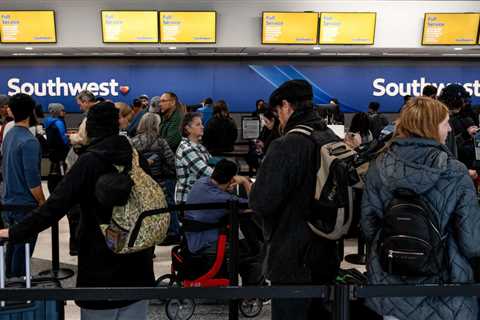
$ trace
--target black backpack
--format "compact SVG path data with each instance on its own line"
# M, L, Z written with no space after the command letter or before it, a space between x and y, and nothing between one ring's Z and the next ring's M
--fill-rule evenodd
M411 190L405 189L396 189L394 193L394 197L384 211L383 224L377 248L381 265L384 271L393 275L415 277L439 275L445 270L445 242L446 236L442 235L439 223L431 207L417 194Z

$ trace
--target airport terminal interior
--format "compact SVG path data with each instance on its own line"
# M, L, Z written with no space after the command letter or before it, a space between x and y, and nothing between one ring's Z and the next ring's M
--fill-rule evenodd
M336 303L340 295L331 293L328 298L302 299L290 294L289 299L245 298L232 305L228 300L201 297L157 299L133 303L129 301L6 302L0 304L0 319L117 319L232 319L245 318L283 320L332 319L446 319L479 319L478 289L466 297L361 294L360 287L380 285L458 285L478 283L480 275L480 209L477 196L480 185L480 1L446 0L86 0L0 0L0 117L2 238L7 238L6 253L0 262L0 290L22 287L26 276L24 242L31 243L32 288L121 287L203 288L243 287L348 285L347 304ZM199 203L222 203L223 207L190 208ZM166 215L151 212L180 204ZM239 204L239 223L229 212Z

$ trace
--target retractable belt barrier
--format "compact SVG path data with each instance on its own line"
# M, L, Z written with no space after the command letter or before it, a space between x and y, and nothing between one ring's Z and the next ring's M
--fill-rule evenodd
M242 298L302 299L309 298L323 298L333 301L332 320L350 320L350 301L360 298L385 297L415 297L424 296L437 297L458 296L467 297L476 296L480 297L480 284L448 284L438 285L434 284L420 285L376 285L368 286L348 285L300 286L238 287L238 256L238 214L240 209L248 209L248 204L242 204L237 201L230 201L225 203L182 204L162 209L144 212L138 223L147 216L175 211L219 209L228 209L230 213L230 239L232 247L230 254L231 261L229 273L232 286L226 287L193 288L159 287L122 287L76 288L10 288L0 289L0 301L15 300L56 300L60 301L75 300L101 301L106 300L136 300L186 298L202 298L224 300L230 300L229 311L229 320L238 320L238 300ZM33 206L13 206L0 204L0 211L19 211L32 210ZM5 240L0 238L0 242Z

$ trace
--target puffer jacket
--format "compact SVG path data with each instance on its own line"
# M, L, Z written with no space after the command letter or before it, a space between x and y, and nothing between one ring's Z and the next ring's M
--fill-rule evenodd
M448 283L473 283L474 278L469 259L480 255L480 210L474 186L465 166L453 158L447 147L432 140L419 138L396 139L390 148L372 163L366 177L366 181L362 204L361 227L369 248L367 267L368 280L370 284L394 285L399 284L419 284L438 283L439 277L410 278L406 279L386 273L382 270L377 253L377 245L384 209L392 199L392 191L398 188L408 188L414 191L430 204L438 219L442 233L447 235L447 263L443 277ZM372 298L367 301L368 305L380 314L393 316L401 320L433 319L477 319L477 298L469 297L396 297L394 298Z

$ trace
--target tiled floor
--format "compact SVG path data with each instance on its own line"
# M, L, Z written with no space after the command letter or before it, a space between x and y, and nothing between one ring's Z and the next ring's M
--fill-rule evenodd
M51 241L50 228L39 235L34 254L33 267L34 271L47 267L51 258ZM228 309L225 305L219 304L205 303L197 306L193 320L198 319L228 319ZM77 258L69 256L68 249L68 242L69 236L68 223L66 217L59 222L60 244L60 261L65 264L70 265L74 268L77 262ZM161 247L157 246L155 253L154 266L156 277L168 273L170 269L170 247ZM66 306L65 310L66 320L76 320L80 319L80 309L70 300ZM151 305L149 319L167 319L165 313L165 305ZM345 241L345 255L356 252L356 241L350 240ZM262 320L270 319L270 307L268 304L257 319ZM341 267L346 268L355 267L364 272L363 266L353 265L343 262ZM73 286L75 280L71 279L63 283L64 286Z

